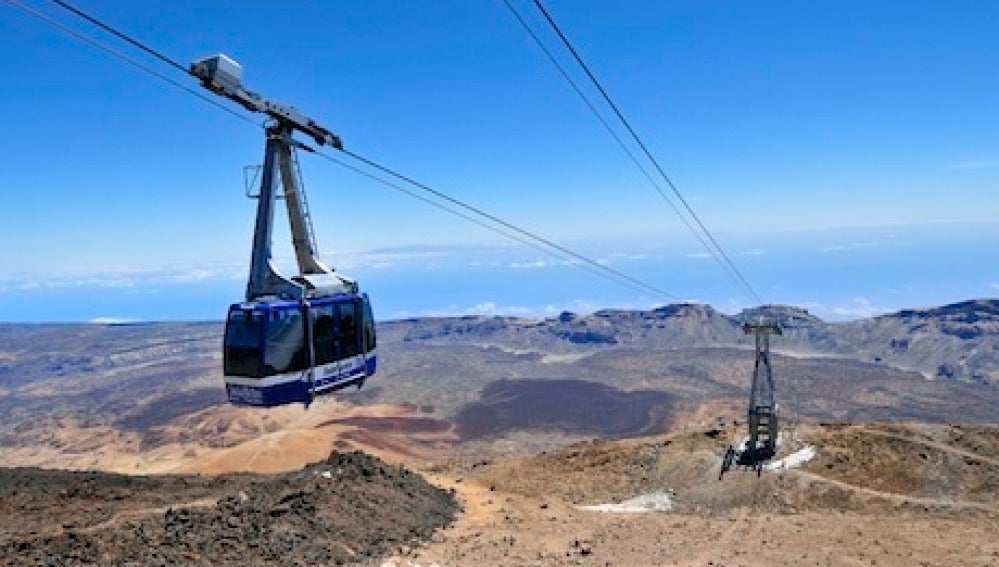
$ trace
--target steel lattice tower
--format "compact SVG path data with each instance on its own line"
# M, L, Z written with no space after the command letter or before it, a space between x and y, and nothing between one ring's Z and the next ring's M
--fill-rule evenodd
M778 430L778 419L774 394L774 387L770 357L770 336L773 334L782 335L782 330L773 319L762 317L753 322L748 322L743 325L744 333L755 335L755 346L756 356L748 409L749 439L741 460L749 464L756 466L775 455Z

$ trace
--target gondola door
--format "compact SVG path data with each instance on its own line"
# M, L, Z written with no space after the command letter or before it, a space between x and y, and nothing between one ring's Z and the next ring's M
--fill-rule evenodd
M322 389L335 380L339 372L338 355L338 312L336 304L327 300L314 302L311 308L311 314L313 341L313 348L315 356L315 369L314 388Z
M357 366L357 358L359 354L357 337L358 331L358 320L356 316L356 309L354 300L338 302L338 336L340 367L340 379L346 379L353 373Z

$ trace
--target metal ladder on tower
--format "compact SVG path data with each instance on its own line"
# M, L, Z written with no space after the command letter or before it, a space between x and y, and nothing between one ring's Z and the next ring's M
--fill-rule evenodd
M313 252L318 255L318 251L309 204L299 161L297 148L293 148L291 156L295 174L298 180L298 184L300 195L300 200L302 211L302 215L307 233Z

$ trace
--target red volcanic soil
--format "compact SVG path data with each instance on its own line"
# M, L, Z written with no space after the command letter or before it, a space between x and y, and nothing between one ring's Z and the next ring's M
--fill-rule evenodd
M328 420L316 425L316 429L333 425L345 425L373 431L389 433L444 433L451 429L452 425L449 421L425 417L408 417L350 416L350 417Z

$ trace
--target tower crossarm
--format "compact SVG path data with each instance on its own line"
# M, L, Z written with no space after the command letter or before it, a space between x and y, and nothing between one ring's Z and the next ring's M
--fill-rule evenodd
M291 106L264 98L257 93L245 88L242 82L242 68L240 64L224 54L217 54L194 61L190 67L190 73L201 81L204 87L219 95L234 101L248 110L266 114L280 123L285 124L313 138L317 144L329 146L343 150L342 141L337 135Z
M766 317L760 317L755 320L744 322L743 329L746 334L771 334L782 335L782 329L777 323L775 319Z

